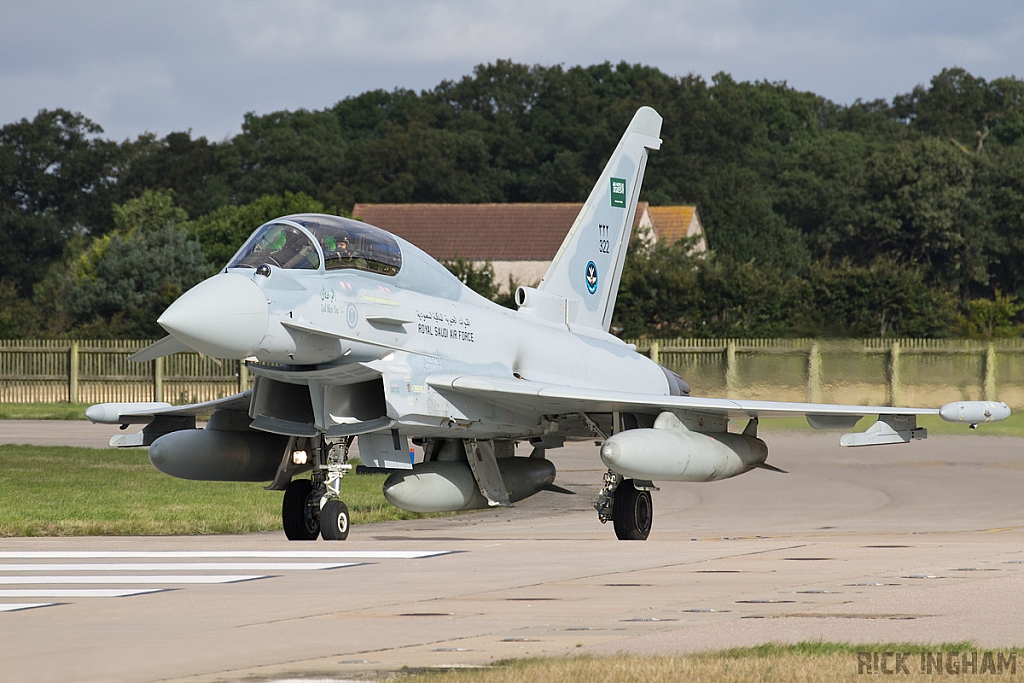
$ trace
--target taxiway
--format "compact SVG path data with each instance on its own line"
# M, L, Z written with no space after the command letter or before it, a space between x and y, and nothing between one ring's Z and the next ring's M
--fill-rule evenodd
M343 677L359 672L423 666L482 664L504 657L621 652L671 654L775 641L932 642L972 640L985 649L1022 644L1018 597L1024 587L1023 440L981 436L941 437L897 447L841 449L836 434L768 433L769 461L791 474L756 471L731 480L706 484L665 484L654 494L655 526L648 542L618 542L589 506L602 472L594 445L576 445L549 453L559 468L557 483L578 495L542 493L509 509L414 521L355 526L347 543L287 542L281 532L242 536L3 539L0 549L0 651L0 681L232 681L252 678ZM0 441L12 433L0 422Z

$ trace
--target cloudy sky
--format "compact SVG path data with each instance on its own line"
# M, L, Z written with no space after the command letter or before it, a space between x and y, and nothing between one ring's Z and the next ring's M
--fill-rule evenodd
M444 79L456 79L471 72L474 65L506 58L528 64L588 64L623 60L655 66L670 75L730 73L738 80L786 81L791 87L813 91L841 103L894 96L930 79L944 67L957 65L987 79L1013 75L1024 78L1024 1L878 0L714 0L378 0L362 3L324 0L259 0L93 1L0 0L0 125L35 115L39 109L61 107L81 112L103 126L108 137L121 140L148 131L161 135L185 129L217 141L238 132L244 112L265 113L282 109L318 109L369 89L429 89Z

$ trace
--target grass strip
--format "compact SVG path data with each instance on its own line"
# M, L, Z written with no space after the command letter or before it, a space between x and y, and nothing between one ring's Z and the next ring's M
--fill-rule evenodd
M260 483L186 481L165 475L150 465L145 449L100 449L14 445L0 445L0 536L159 535L240 533L279 530L282 492L264 490ZM352 475L345 478L341 489L354 524L422 517L388 505L381 491L385 475Z
M9 403L0 405L0 419L35 420L86 420L85 411L92 403Z
M870 675L887 673L902 681L932 681L947 678L959 681L992 680L995 673L999 680L1019 680L1024 677L1024 648L984 649L970 642L923 645L904 643L851 644L815 641L787 645L773 644L688 655L662 657L627 655L521 659L500 661L489 667L425 672L421 670L400 678L401 683L531 683L538 681L553 683L599 682L604 683L676 683L680 681L707 681L745 683L827 681L870 681ZM973 659L974 672L964 674ZM896 671L897 660L906 670ZM986 671L989 661L996 670Z

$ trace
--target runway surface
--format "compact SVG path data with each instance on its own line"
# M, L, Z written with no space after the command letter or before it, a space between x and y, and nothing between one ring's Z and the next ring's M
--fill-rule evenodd
M558 484L578 494L541 493L511 509L434 519L355 526L347 543L289 543L280 532L244 536L3 539L0 543L0 681L232 681L256 678L337 677L410 666L481 664L505 657L626 652L668 654L767 642L815 640L930 642L973 640L986 649L1024 644L1018 604L1024 585L1024 440L978 436L937 437L903 446L842 450L836 434L765 433L771 463L792 473L754 471L735 479L707 484L665 484L654 494L655 526L648 542L618 542L589 506L603 473L593 445L577 445L549 453L559 469Z

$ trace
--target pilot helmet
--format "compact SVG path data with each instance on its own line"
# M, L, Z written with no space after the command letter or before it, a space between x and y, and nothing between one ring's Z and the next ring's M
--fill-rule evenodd
M284 247L287 241L287 232L283 226L278 225L273 227L273 228L266 238L267 246L271 251L277 251Z

